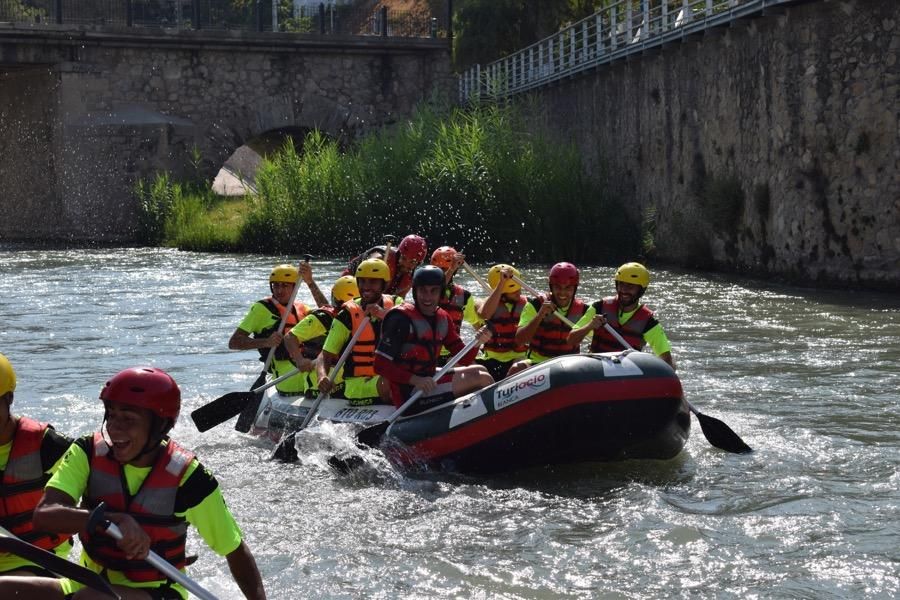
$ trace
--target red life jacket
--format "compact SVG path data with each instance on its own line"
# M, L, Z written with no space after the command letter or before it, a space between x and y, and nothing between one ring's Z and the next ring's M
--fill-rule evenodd
M569 354L576 354L580 352L580 344L569 344L565 341L571 329L556 316L552 315L541 322L530 343L530 351L534 351L545 357L554 357ZM573 298L566 315L569 320L575 323L583 316L587 309L585 303L577 298ZM529 301L538 311L545 300L542 295Z
M653 313L643 303L624 325L619 322L619 312L620 308L618 298L614 296L605 298L592 304L597 314L602 315L606 318L609 325L614 329L636 350L641 350L645 345L643 333L648 329L648 325L653 318ZM593 340L590 347L591 353L606 352L615 352L624 350L620 342L607 332L605 328L601 328L594 331Z
M263 338L267 337L276 331L284 313L286 308L270 296L258 302L274 315L277 319L271 326L253 335L254 338ZM309 309L303 304L299 302L295 302L292 309L285 320L285 325L282 332L285 336L309 313ZM290 356L283 342L276 348L274 358L277 360L290 360ZM260 360L264 362L268 355L270 348L259 348Z
M525 353L527 346L523 344L515 344L515 338L520 317L526 303L526 298L521 295L510 311L505 302L501 299L494 313L487 323L491 326L492 336L491 340L483 345L484 350L500 353L512 351L519 353Z
M15 431L8 461L0 480L0 524L17 536L28 542L46 550L50 550L69 540L71 536L53 534L34 530L33 523L33 512L43 494L44 487L50 476L44 472L41 459L41 447L48 425L26 417L19 417Z
M351 334L355 332L361 323L365 320L366 324L364 329L353 348L344 366L344 377L372 377L376 375L374 368L374 355L378 339L370 321L360 303L352 300L347 302L342 306L351 314ZM390 309L394 307L394 301L392 296L383 293L381 303L382 308Z
M330 306L325 306L313 310L308 315L317 319L325 330L326 334L307 340L301 340L301 351L303 357L312 360L318 356L322 349L329 330L336 312L334 308Z
M398 266L398 254L395 249L391 249L389 252L385 262L388 264L391 275L391 280L385 288L384 293L394 296L399 296L404 297L412 286L412 273L408 272L400 273Z
M98 431L93 437L93 450L90 460L90 473L84 501L87 508L96 507L101 501L106 502L110 510L127 513L135 519L151 540L151 549L178 569L185 568L185 544L188 525L184 517L176 517L174 513L180 481L195 456L170 439L159 455L149 474L133 498L126 492L123 466L110 456L110 448ZM113 538L102 534L90 535L82 533L81 538L85 550L92 559L106 568L121 571L133 582L147 582L167 579L164 575L143 560L127 559Z
M433 325L412 303L405 303L393 309L401 312L410 320L412 327L400 348L399 356L394 360L395 364L418 376L429 377L434 375L440 350L453 325L446 311L439 308L435 313Z
M446 311L457 332L460 331L464 315L464 309L469 300L471 293L460 285L451 283L446 289L439 302L439 307Z

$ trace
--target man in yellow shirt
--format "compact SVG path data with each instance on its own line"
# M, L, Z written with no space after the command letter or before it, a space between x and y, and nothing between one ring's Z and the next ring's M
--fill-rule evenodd
M216 479L197 460L193 454L168 437L180 410L180 391L174 380L162 370L146 367L124 369L107 382L100 395L105 407L104 423L99 431L76 440L69 448L58 469L47 484L44 495L34 513L35 524L44 530L69 534L78 533L84 548L82 565L105 576L120 596L127 600L186 600L187 591L144 561L151 549L181 571L186 567L185 547L188 525L193 525L210 548L226 558L232 575L246 598L264 600L265 591L253 556L224 501ZM82 585L71 580L30 577L0 577L0 597L56 599L79 598ZM123 538L117 541L92 527L105 519L119 526Z
M15 373L10 361L0 353L0 525L18 537L40 548L54 552L65 559L72 547L70 535L58 535L34 529L32 514L42 496L44 485L58 466L61 458L71 443L71 439L56 432L50 425L22 416L16 416L10 413L17 381ZM25 559L5 552L0 552L0 575L27 575L54 576L53 574Z

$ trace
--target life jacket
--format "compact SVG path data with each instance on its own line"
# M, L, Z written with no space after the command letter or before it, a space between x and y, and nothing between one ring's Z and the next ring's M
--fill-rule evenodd
M110 455L110 447L97 431L93 437L88 484L84 497L84 505L90 509L105 501L111 511L126 513L133 517L151 539L150 549L180 570L185 567L185 544L188 524L184 517L176 517L174 513L180 482L195 455L169 439L136 495L130 496L125 485L124 467ZM85 551L97 563L109 569L122 571L129 580L135 582L147 582L167 579L165 575L149 565L145 560L127 559L112 537L93 532L80 534Z
M501 300L496 310L488 322L492 332L492 339L483 345L483 350L500 353L513 351L519 353L525 353L527 346L523 344L515 344L515 338L520 317L526 303L526 298L521 295L510 311L507 304Z
M259 301L265 308L275 316L277 320L269 327L257 333L253 334L253 338L263 338L267 337L276 331L286 308L276 301L271 296ZM282 333L286 336L296 324L297 324L309 313L309 309L303 304L299 302L295 302L293 308L287 316ZM291 360L286 347L283 342L275 349L274 360ZM263 363L269 355L270 348L259 348L260 359Z
M554 357L569 354L577 354L580 350L580 344L569 344L565 341L571 329L568 325L563 323L555 314L541 322L529 345L530 351L534 351L545 357ZM582 300L574 298L569 307L567 318L574 323L582 317L588 308ZM529 300L538 312L545 299L542 295Z
M451 283L446 289L439 302L439 307L446 311L457 332L461 330L465 307L471 295L471 293L460 285Z
M41 449L45 433L50 425L25 417L19 417L15 431L8 461L0 479L0 524L17 536L30 543L46 550L50 550L69 540L71 536L53 534L34 530L32 513L42 497L44 486L51 476L44 472L41 459Z
M650 322L654 315L643 303L625 324L619 323L619 315L620 305L616 296L605 298L592 304L597 314L604 316L610 326L614 329L636 350L641 350L645 345L643 334L647 329ZM614 352L624 350L620 342L615 339L604 327L594 331L590 349L591 353L606 352Z
M301 352L303 357L312 360L316 358L322 350L326 338L335 314L335 308L328 306L312 310L307 317L311 316L317 319L321 324L326 334L307 340L303 340L301 344Z
M409 272L399 273L398 262L399 254L393 249L391 249L386 259L391 275L391 280L385 288L384 293L393 296L405 296L412 286L412 277L413 273Z
M342 306L351 314L351 334L355 332L365 319L366 324L364 329L353 348L344 366L344 378L353 377L372 377L376 375L374 368L374 356L378 338L370 320L359 302L352 300L347 302ZM390 309L394 307L394 301L392 296L383 293L381 303L382 308Z
M394 363L404 369L418 376L429 377L435 374L437 361L443 343L453 326L449 316L444 310L438 309L434 315L433 324L416 308L414 304L406 303L394 309L403 313L413 325L406 338L401 345L399 353Z

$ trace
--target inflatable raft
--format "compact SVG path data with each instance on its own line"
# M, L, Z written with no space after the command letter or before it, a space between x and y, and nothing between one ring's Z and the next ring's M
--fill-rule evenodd
M629 459L669 459L680 453L690 434L690 416L678 377L664 361L643 352L569 355L546 361L479 391L415 414L404 415L388 427L383 446L392 459L402 464L414 463L461 473L497 473L535 466ZM257 415L253 432L279 439L283 433L298 429L314 400L268 395ZM331 399L321 404L317 418L369 426L384 421L396 408L380 405L353 407L344 399Z

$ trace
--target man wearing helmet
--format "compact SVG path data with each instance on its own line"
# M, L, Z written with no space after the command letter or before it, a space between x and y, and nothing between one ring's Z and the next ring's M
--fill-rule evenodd
M671 346L663 329L651 311L639 301L649 285L650 279L649 271L640 263L630 262L619 267L614 276L616 295L596 302L591 305L569 334L569 342L578 344L590 331L595 333L589 350L593 353L619 351L623 349L620 343L605 329L604 325L609 324L635 349L640 350L648 343L654 353L674 368L674 363L671 353Z
M291 360L307 379L306 395L315 394L318 388L318 374L316 366L316 362L319 358L327 335L337 311L344 303L359 297L355 276L345 275L338 278L333 285L331 293L332 299L330 305L317 308L304 317L297 326L293 327L289 334L285 335L284 342Z
M411 288L412 282L411 278L416 267L425 259L427 252L427 246L425 241L422 237L412 234L403 238L396 249L390 249L385 260L390 268L391 278L384 293L404 298Z
M59 462L71 443L71 439L58 433L49 425L24 416L16 416L10 413L16 387L16 375L11 363L4 355L0 353L0 524L12 533L30 543L65 558L72 547L70 535L58 535L35 529L32 517L32 513L42 496L44 485L51 474L58 468ZM38 575L52 577L52 574L31 562L12 554L0 552L0 575Z
M524 358L527 348L525 344L517 343L515 339L519 321L527 300L521 295L521 286L512 278L520 276L519 271L510 265L496 264L488 271L488 282L493 291L484 301L478 311L479 316L484 320L492 333L492 338L484 344L482 352L476 359L477 363L485 366L496 381L506 377L512 364Z
M232 575L246 598L263 599L265 594L255 560L224 500L216 480L192 453L167 436L180 412L181 396L177 384L167 373L157 368L141 367L123 370L108 381L99 394L104 406L104 419L99 431L76 440L67 451L57 472L50 479L34 514L35 524L44 529L65 534L78 533L84 549L80 563L106 578L123 599L176 600L187 598L187 591L144 561L150 549L181 570L186 567L185 548L188 525L193 525L213 551L226 558ZM0 579L1 597L64 598L85 596L81 585L69 579L11 577ZM123 538L117 541L102 532L104 520L117 524Z
M335 383L327 376L359 326L364 326L363 332L352 349L343 369L344 395L353 405L365 405L390 401L390 390L374 370L374 353L381 331L381 323L387 311L396 304L402 303L402 298L390 296L384 293L390 278L390 272L386 263L379 259L366 259L359 264L355 273L359 294L358 298L344 302L331 324L323 346L322 358L317 364L320 393L332 393Z
M483 366L479 365L456 367L436 382L431 378L436 372L440 347L446 347L454 354L461 351L465 345L454 328L446 311L439 307L445 280L443 271L438 266L429 265L417 268L412 279L413 304L406 303L394 308L386 315L375 357L375 370L390 383L394 404L399 406L416 390L422 390L423 394L418 406L422 408L442 402L491 385L494 380ZM487 328L483 327L475 335L483 343L492 336ZM461 360L460 364L471 364L478 347Z
M460 333L463 320L477 328L482 325L482 320L478 314L475 298L471 293L460 285L453 282L453 277L465 260L465 256L449 246L442 246L435 250L431 257L431 264L442 269L444 273L444 289L438 306L447 312L457 333ZM442 366L450 356L448 348L442 348L438 364Z
M580 351L579 344L566 341L571 328L554 313L560 310L571 322L576 322L584 315L587 308L583 301L575 297L580 279L580 272L571 262L559 262L550 269L548 280L550 292L549 297L540 296L529 300L522 312L515 339L517 343L529 343L527 358L517 362L510 368L510 375L527 367L561 355L576 354Z
M303 262L299 268L288 264L277 265L272 271L269 278L271 295L254 303L230 338L228 346L232 350L248 350L255 349L259 351L261 361L265 361L272 347L276 347L270 370L275 378L294 369L287 349L283 342L284 338L309 312L307 306L297 300L289 310L283 331L279 333L277 329L295 287L301 277L308 286L319 306L326 306L327 302L312 277L312 270L308 262ZM288 394L297 394L305 392L309 385L309 378L307 373L302 372L276 385L277 391Z

